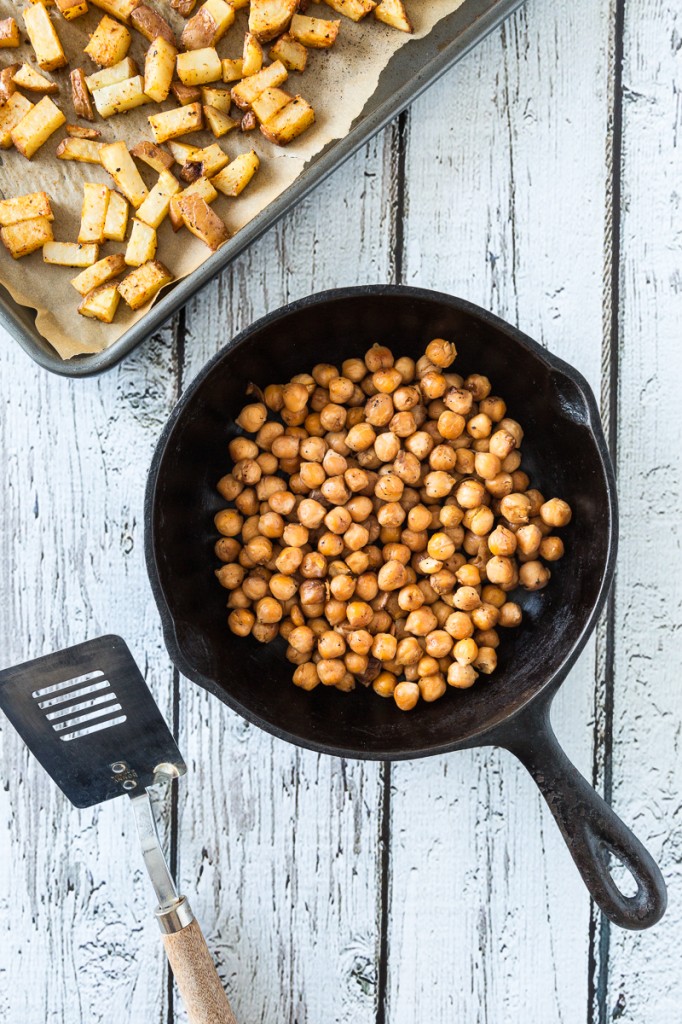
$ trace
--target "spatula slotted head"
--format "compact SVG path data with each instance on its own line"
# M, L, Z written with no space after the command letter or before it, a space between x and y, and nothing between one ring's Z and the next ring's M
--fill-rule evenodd
M125 642L117 636L104 636L0 672L0 706L32 752L73 804L78 807L87 807L153 784L159 777L185 774L186 768L179 750Z

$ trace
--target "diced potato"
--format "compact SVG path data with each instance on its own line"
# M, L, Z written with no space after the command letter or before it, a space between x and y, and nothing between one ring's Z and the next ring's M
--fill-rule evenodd
M180 175L185 181L192 182L201 177L211 177L228 164L229 160L228 156L216 142L195 153L184 162Z
M48 96L44 96L37 105L33 107L11 131L11 139L16 149L29 159L66 120L65 116Z
M224 0L207 0L200 9L186 24L181 37L182 45L188 50L193 50L215 46L235 21L235 8Z
M267 88L276 87L282 84L288 78L288 73L281 61L277 61L259 72L242 81L231 90L233 102L240 108L245 110L249 109L254 99Z
M34 252L46 243L53 240L52 222L46 217L38 217L30 220L26 220L4 227L0 231L0 238L15 260Z
M231 197L236 197L243 191L258 170L260 162L254 150L239 155L217 175L211 179L211 184L225 195Z
M95 140L99 139L101 137L101 133L98 129L77 125L73 125L67 123L65 127L67 133L70 137L78 139Z
M4 67L0 71L0 105L5 104L12 94L16 92L16 85L13 79L14 74L19 70L20 65L16 63Z
M125 270L125 261L122 254L114 254L103 258L71 280L72 286L82 295L86 295L94 289L115 278Z
M144 79L140 75L96 90L93 94L95 106L101 117L107 118L119 113L135 108L151 101L144 89Z
M268 42L286 30L298 6L298 0L251 0L249 12L249 31L255 35L261 42Z
M124 240L126 232L129 214L129 205L127 201L119 192L112 190L110 194L106 217L104 227L104 235L105 239L120 242Z
M282 146L286 145L313 124L315 116L312 106L301 96L296 96L290 103L279 111L260 127L261 133L270 141Z
M244 8L249 6L251 0L230 0L231 4L235 10L240 10ZM319 0L315 0L316 3Z
M204 242L211 250L215 251L230 238L230 233L222 220L199 195L194 194L179 198L177 206L184 223L191 233Z
M245 35L243 52L242 69L242 73L244 77L248 77L260 71L263 64L263 50L261 44L253 34L249 32Z
M203 106L203 111L206 124L212 133L218 139L237 127L239 123L223 112L210 106Z
M0 48L14 48L20 46L20 39L17 21L12 17L0 20Z
M292 100L293 96L283 90L277 88L265 89L253 102L252 108L253 112L261 123L267 122L272 117Z
M85 78L85 83L89 92L92 94L96 91L113 84L127 80L136 76L138 72L137 66L132 58L126 57L119 63L109 68L105 68Z
M51 207L50 198L46 192L39 191L0 201L0 226L7 226L27 220L42 218L52 221L54 217Z
M152 43L147 53L145 63L144 90L148 97L158 103L163 102L168 96L175 69L177 50L175 46L162 37L157 37Z
M62 266L82 268L92 266L98 258L98 244L82 244L75 242L63 242L51 241L45 243L43 247L43 262Z
M175 162L183 166L189 160L195 159L202 151L200 147L193 146L173 141L169 141L168 148L172 155Z
M132 158L123 141L119 141L108 145L104 145L100 151L100 159L102 165L112 177L120 190L136 210L140 206L148 194L148 190L137 169Z
M87 13L89 11L87 0L56 0L56 4L60 12L65 20L72 20Z
M161 262L153 260L130 272L118 286L119 291L125 302L134 310L139 309L153 299L160 289L173 280L173 276Z
M183 223L182 216L177 206L178 201L181 197L191 195L198 195L205 200L209 204L217 198L218 193L214 187L208 179L201 177L190 185L182 192L172 197L169 208L169 218L174 231L179 230Z
M83 199L81 211L81 222L78 237L78 241L82 243L93 243L100 244L105 241L104 228L110 195L110 191L106 186L96 183L83 183Z
M300 42L295 39L289 32L279 38L269 50L269 57L271 61L280 60L289 71L293 71L304 72L307 63L308 53L307 48Z
M404 4L401 0L382 0L374 10L374 15L376 19L404 32L409 33L413 33L413 26L407 14Z
M91 121L94 120L94 113L88 92L85 74L82 68L78 68L73 70L70 74L70 80L73 104L76 115Z
M243 61L240 57L239 59L222 59L222 79L224 82L237 81L243 77Z
M42 75L28 64L24 63L20 67L14 74L13 79L16 85L25 90L35 92L47 94L52 94L59 91L59 86L54 82Z
M329 48L335 43L340 27L340 20L331 21L299 15L294 15L289 31L291 38L309 48L323 49Z
M19 92L14 92L0 109L0 148L6 149L12 146L11 132L35 106Z
M240 129L242 133L244 133L255 130L258 126L258 120L253 110L249 110L242 115L240 123Z
M202 129L203 125L203 115L201 103L194 103L182 107L176 108L153 115L148 118L156 144Z
M177 57L177 75L185 85L200 85L222 80L222 62L215 49L211 47L202 48L184 53L179 53Z
M336 12L344 15L356 22L361 20L374 10L376 6L375 0L324 0L324 2Z
M140 3L132 12L130 17L131 23L150 43L158 38L162 38L177 49L177 44L174 32L169 23L157 12L153 10L144 3Z
M191 14L196 4L196 0L170 0L170 6L180 14L184 18L188 18Z
M133 218L131 235L126 249L124 258L127 265L137 267L154 259L157 247L157 237L156 230L151 226Z
M171 198L181 190L180 185L174 175L168 170L162 170L157 181L150 191L144 202L137 210L137 218L151 227L157 229L167 215Z
M93 164L100 164L100 150L103 143L85 139L69 138L63 140L59 144L56 151L57 158L63 160L71 160Z
M44 70L50 71L65 66L68 62L57 33L46 9L42 3L37 3L23 10L23 16L25 27L35 54L38 65Z
M102 67L111 67L121 62L127 54L131 41L131 35L127 28L119 22L105 15L99 23L84 50L94 62Z
M171 168L174 162L173 157L166 151L153 143L147 141L143 141L134 146L130 151L132 156L140 160L160 173Z
M89 292L78 306L78 312L82 315L107 323L113 322L120 299L117 283L103 285Z
M132 12L139 5L139 0L91 0L92 3L106 13L126 24L130 22Z
M228 114L232 105L231 96L229 90L207 86L202 86L200 92L201 103L205 106L209 106Z
M187 105L191 103L198 102L201 98L201 90L199 86L189 86L185 85L178 79L174 79L171 83L171 91L181 105Z

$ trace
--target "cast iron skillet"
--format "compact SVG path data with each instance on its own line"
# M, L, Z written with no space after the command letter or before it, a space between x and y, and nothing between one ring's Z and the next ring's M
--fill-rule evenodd
M658 868L646 850L566 758L550 728L550 703L593 629L612 580L617 544L617 508L614 478L593 394L581 375L514 328L472 304L443 294L393 286L369 286L328 292L306 298L268 315L240 335L208 364L181 397L161 437L151 467L146 498L146 561L169 652L179 670L256 725L295 744L342 757L376 759L415 758L474 746L497 745L509 749L521 760L541 789L593 898L613 923L637 930L657 923L666 908L666 890ZM497 673L466 691L450 690L442 700L406 714L362 688L349 695L320 686L310 694L292 686L281 640L267 646L233 636L226 627L225 593L213 579L214 512L224 505L213 486L229 467L227 441L237 432L232 419L244 404L246 384L284 381L322 361L338 364L346 357L361 355L375 340L388 345L398 354L418 357L431 337L452 339L458 348L457 373L485 372L525 428L524 466L543 493L565 497L574 509L573 523L563 532L567 550L545 590L517 597L524 609L523 627L504 632ZM610 853L630 871L638 888L634 895L623 895L612 877Z

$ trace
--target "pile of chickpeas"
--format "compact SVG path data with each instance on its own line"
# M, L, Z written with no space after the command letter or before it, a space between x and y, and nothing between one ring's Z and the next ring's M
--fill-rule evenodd
M362 684L406 711L443 697L448 687L467 688L496 669L500 630L516 627L522 622L522 608L508 596L519 586L533 592L548 585L549 565L564 555L563 541L552 532L571 521L570 505L535 489L521 466L522 427L507 415L505 400L492 394L489 378L475 373L465 378L449 370L457 355L454 343L434 338L417 362L378 345L340 365L321 364L283 384L249 389L255 399L235 420L243 433L228 444L233 469L218 482L217 490L229 506L216 514L218 580L228 591L228 626L234 634L267 643L283 637L295 684L308 691L322 684L347 692Z

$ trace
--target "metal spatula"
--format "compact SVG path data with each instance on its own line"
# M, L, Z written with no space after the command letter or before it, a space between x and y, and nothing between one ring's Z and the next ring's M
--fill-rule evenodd
M131 797L144 860L159 903L155 913L170 964L192 1024L236 1024L202 933L186 898L178 894L162 852L147 786L176 778L187 772L183 758L125 642L117 636L105 636L0 672L0 706L35 756L73 804L82 809L125 794Z

